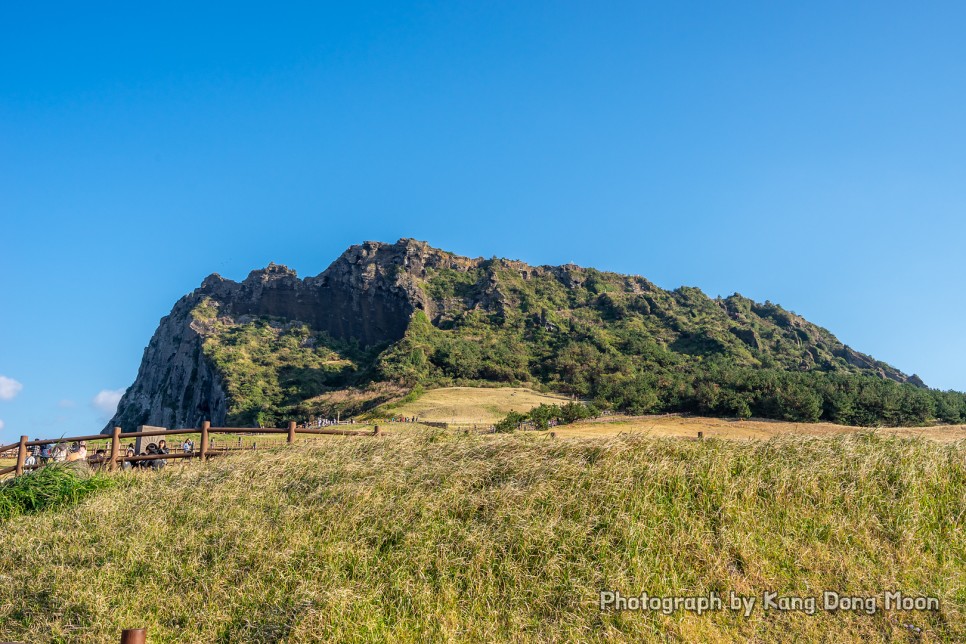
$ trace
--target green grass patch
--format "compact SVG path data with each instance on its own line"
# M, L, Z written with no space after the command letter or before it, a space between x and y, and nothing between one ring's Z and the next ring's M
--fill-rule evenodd
M75 504L95 492L112 487L117 484L117 479L101 473L92 473L81 471L82 466L66 465L51 465L1 483L0 484L0 520Z

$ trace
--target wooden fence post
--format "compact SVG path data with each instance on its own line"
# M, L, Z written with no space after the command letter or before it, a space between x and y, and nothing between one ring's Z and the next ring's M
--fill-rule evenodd
M209 433L210 421L203 421L201 432L200 458L202 462L206 461L209 444Z
M288 428L287 443L294 443L295 439L296 422L291 420L288 424Z
M109 471L115 471L118 466L118 462L120 446L120 440L121 428L115 426L113 429L111 444L110 460Z
M142 628L136 629L123 629L120 640L121 644L146 644L146 629Z
M24 467L27 454L27 448L26 443L29 439L28 436L22 435L19 442L15 474L17 476L24 474Z

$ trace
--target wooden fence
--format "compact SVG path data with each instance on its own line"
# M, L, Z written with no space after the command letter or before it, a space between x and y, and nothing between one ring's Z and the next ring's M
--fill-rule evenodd
M305 427L300 427L293 421L285 428L233 428L229 427L213 428L207 420L200 429L157 429L123 433L120 427L114 427L110 437L102 434L39 440L28 440L28 436L21 436L20 441L0 447L0 454L16 449L16 465L0 469L0 477L12 473L16 476L23 474L25 470L40 468L40 464L27 466L26 461L32 447L62 443L110 439L110 452L100 463L113 471L124 461L132 462L188 458L199 458L203 462L212 456L233 451L233 448L213 449L211 436L219 434L286 434L286 443L294 443L297 435L380 436L381 432L377 424L373 430L351 430ZM164 437L201 433L199 448L194 452L126 456L121 454L121 438Z

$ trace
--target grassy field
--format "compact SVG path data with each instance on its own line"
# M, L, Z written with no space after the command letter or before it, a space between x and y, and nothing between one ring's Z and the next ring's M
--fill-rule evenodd
M322 441L170 467L159 473L116 474L120 483L70 507L6 520L0 538L0 640L115 642L122 627L148 626L151 642L466 641L966 641L966 445L856 433L821 438L781 437L766 441L685 441L636 435L602 438L552 438L546 433L491 435L415 431L384 436ZM780 612L756 607L747 618L727 610L703 614L600 611L600 590L657 595L719 593L816 595L827 589L851 595L878 595L880 610L872 615L859 611ZM939 612L886 612L880 609L885 589L939 597Z
M824 437L873 431L883 436L917 437L944 442L966 439L966 426L907 427L871 429L827 423L799 423L764 420L743 420L672 415L638 416L611 415L554 428L559 436L606 437L629 433L661 437L695 438L700 430L707 437L727 439L768 439L781 436L796 435ZM565 404L568 398L554 394L546 394L523 388L488 388L453 387L430 390L413 402L393 406L385 415L416 416L421 420L459 424L491 424L501 419L510 411L526 412L540 404ZM387 428L398 431L401 426L395 425Z
M490 388L450 387L429 390L415 401L392 407L389 415L415 417L426 421L462 424L489 424L497 422L511 411L526 412L541 404L565 404L569 399L561 395L540 393L527 388Z
M941 442L951 442L966 439L966 426L959 425L953 426L882 428L873 429L822 423L797 423L763 420L740 420L672 415L630 417L616 415L603 417L554 428L555 433L560 436L605 437L626 434L636 434L659 437L695 438L700 430L706 438L757 440L766 440L777 437L798 436L828 437L870 432L883 437L921 438Z

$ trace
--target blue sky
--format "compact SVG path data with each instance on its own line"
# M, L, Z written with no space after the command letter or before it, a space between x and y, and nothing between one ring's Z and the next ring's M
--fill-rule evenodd
M0 8L0 268L3 278L0 323L0 440L98 430L117 392L132 384L145 344L173 303L213 271L237 279L273 260L314 276L352 243L414 237L469 256L503 256L540 264L575 263L645 276L662 286L696 285L712 296L735 292L777 302L832 330L845 342L942 388L966 389L962 251L966 230L966 41L963 3L576 3L558 2L416 3L264 3L62 4L38 2Z

